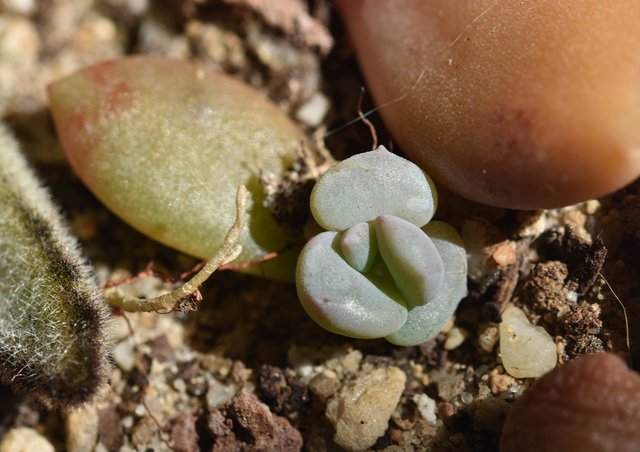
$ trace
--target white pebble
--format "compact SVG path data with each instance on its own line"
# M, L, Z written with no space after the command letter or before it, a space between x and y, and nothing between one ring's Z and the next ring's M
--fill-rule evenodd
M0 3L1 8L7 11L25 15L29 15L34 13L36 5L34 0L1 0Z
M213 411L221 407L231 400L235 394L235 390L232 386L223 384L217 380L213 379L208 382L208 390L206 396L207 406L210 411Z
M383 435L388 426L388 422L398 403L405 387L406 379L405 373L396 367L376 369L344 385L338 393L328 401L325 414L334 426L336 431L334 441L346 450L355 451L363 450L372 446L379 437Z
M18 427L10 430L1 438L0 445L0 452L29 452L33 451L44 452L54 452L54 447L48 440L34 429L25 427Z
M299 109L296 114L297 119L311 127L318 127L322 122L329 108L329 101L322 93L316 93L304 104Z
M436 402L424 393L414 395L412 400L415 403L419 413L426 421L432 424L435 424L437 420L436 409Z
M99 421L98 412L95 405L87 404L78 409L70 411L66 419L66 444L68 452L89 452L93 451L98 438L98 423Z
M135 356L133 346L129 340L124 340L117 344L114 348L113 353L113 357L116 363L121 370L128 372L132 370L135 364Z
M444 344L444 348L447 350L453 350L460 346L465 340L468 336L468 332L463 329L458 327L454 327L447 333L447 337Z
M557 352L554 340L542 327L531 325L524 312L517 307L511 306L506 309L502 316L502 321L500 325L500 351L504 368L508 374L516 378L536 378L541 376L554 368L557 363Z

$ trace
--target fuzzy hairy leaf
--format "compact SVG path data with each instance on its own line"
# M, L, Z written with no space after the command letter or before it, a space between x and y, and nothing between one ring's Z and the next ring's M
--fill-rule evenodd
M100 299L90 271L79 254L76 241L69 235L59 213L23 158L16 142L4 126L0 123L0 378L52 407L65 407L79 404L91 398L104 377L107 368L106 353L105 323L107 316L106 306Z

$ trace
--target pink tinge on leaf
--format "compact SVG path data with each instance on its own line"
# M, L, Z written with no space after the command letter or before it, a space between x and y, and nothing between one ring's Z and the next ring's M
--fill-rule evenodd
M261 172L281 176L294 160L305 139L300 129L266 97L251 87L223 73L181 60L147 56L132 56L84 68L51 85L49 91L51 110L62 146L71 165L80 179L115 214L146 235L186 253L206 259L219 247L229 227L235 219L235 193L239 184L245 185L252 194L249 225L240 237L243 251L237 262L246 262L283 249L295 239L286 234L262 205L263 193L258 180ZM286 271L273 270L274 277L291 280L294 266L289 264Z

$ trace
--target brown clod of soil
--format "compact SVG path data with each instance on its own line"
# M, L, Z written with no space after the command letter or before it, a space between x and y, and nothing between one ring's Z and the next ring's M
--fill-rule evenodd
M310 195L317 178L325 172L334 162L321 152L311 152L303 148L296 161L280 180L272 174L268 173L261 174L260 182L265 195L263 205L272 215L280 227L293 236L301 234L304 226L311 217L310 202Z
M150 356L160 362L164 362L172 358L174 352L169 343L166 335L162 334L146 342L146 344L150 350Z
M572 227L567 225L562 231L556 230L552 230L547 233L545 237L547 258L560 260L567 263L568 273L568 279L577 285L576 292L580 295L584 295L594 284L606 259L607 250L601 238L597 237L590 243L577 235Z
M224 417L224 416L218 409L207 416L207 428L211 434L217 437L221 437L229 435L232 433L231 426L232 428L232 423Z
M637 427L637 421L640 417L640 376L628 368L620 358L610 353L598 353L576 359L542 377L514 404L504 426L500 446L502 452L555 451L584 451L597 452L602 451L631 452L640 449L640 431Z
M541 317L546 329L553 334L563 336L566 342L565 352L569 358L605 350L605 346L602 340L598 337L602 330L601 310L599 305L586 302L578 303L569 296L569 287L576 288L575 284L570 281L570 273L565 263L558 261L548 261L534 265L529 280L523 285L522 299L532 314Z
M124 444L125 437L120 414L117 412L116 405L110 405L99 413L98 432L99 440L105 447L108 451L119 450Z
M298 379L286 377L284 370L274 366L263 365L261 369L259 377L259 385L257 389L258 396L277 414L288 416L293 413L297 412L301 407L307 403L309 399L307 386L300 383Z
M547 261L534 266L529 279L525 284L522 296L525 303L534 313L544 318L546 322L551 322L560 315L565 314L569 309L567 298L566 280L568 275L568 271L567 267L563 262L557 261Z
M182 414L177 417L171 428L171 441L172 447L175 452L196 452L199 450L198 441L198 435L196 431L196 417L189 414Z
M301 450L303 442L300 432L293 427L287 419L274 415L265 404L261 403L253 393L242 393L234 398L226 408L227 418L233 422L233 430L230 434L216 438L213 451L231 451L240 450L248 452L258 452L275 450L285 452L296 452ZM216 426L220 427L220 423L216 422Z
M576 356L584 354L590 354L604 350L604 345L601 339L595 335L600 334L603 324L600 315L600 310L598 305L586 304L572 306L569 313L562 317L561 322L566 333L565 337L568 343L567 351L570 356Z

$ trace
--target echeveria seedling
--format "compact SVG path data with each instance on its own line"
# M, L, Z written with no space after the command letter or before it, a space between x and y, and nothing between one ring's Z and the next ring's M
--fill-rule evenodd
M223 74L177 60L138 56L102 63L82 70L50 86L49 93L54 120L64 149L76 173L101 201L125 221L156 240L192 255L207 259L218 250L236 214L235 196L237 185L245 185L250 193L248 204L248 223L240 239L243 250L238 262L259 258L270 252L283 250L291 241L262 204L264 197L260 184L260 173L265 171L280 177L291 165L305 140L300 130L274 105L252 88Z
M296 275L297 288L302 305L312 318L327 330L350 337L371 338L385 337L396 345L413 345L427 341L440 331L466 293L466 254L459 235L451 226L441 222L429 222L434 214L436 194L430 179L416 165L391 153L381 146L378 150L356 155L335 165L318 180L311 197L311 207L315 221L330 230L319 234L309 241L299 257Z

